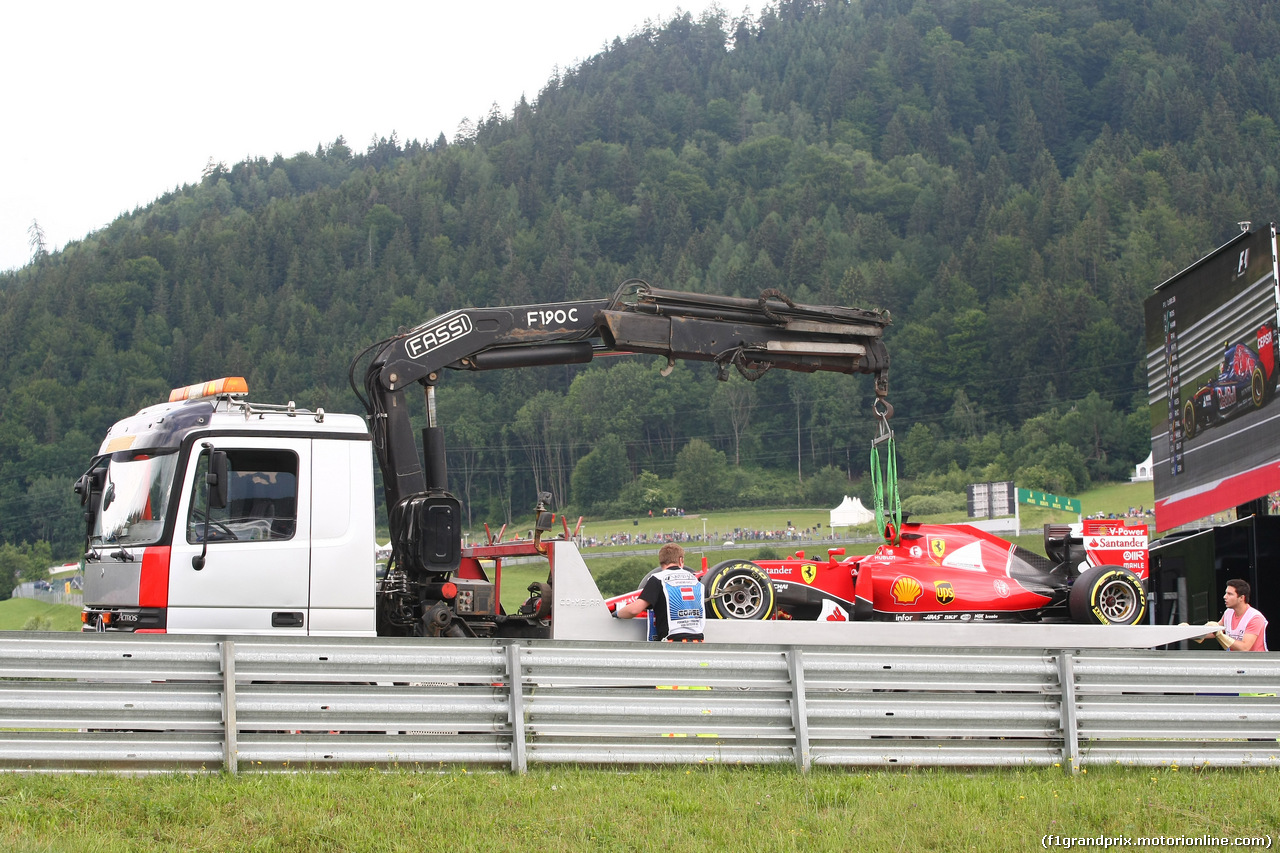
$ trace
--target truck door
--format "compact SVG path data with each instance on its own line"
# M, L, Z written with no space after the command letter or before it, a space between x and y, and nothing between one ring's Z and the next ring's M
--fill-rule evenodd
M227 506L210 508L206 483L211 451L197 448L187 466L170 561L167 627L170 633L212 633L306 635L310 619L309 604L311 517L311 439L239 436L212 440L212 444L229 458ZM203 553L203 568L197 559Z

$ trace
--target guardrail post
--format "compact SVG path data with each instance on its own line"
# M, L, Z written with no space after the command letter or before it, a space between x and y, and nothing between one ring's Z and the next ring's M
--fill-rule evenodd
M1079 747L1074 668L1074 658L1072 652L1067 650L1060 650L1057 659L1057 671L1060 689L1060 724L1063 736L1063 754L1062 759L1064 771L1073 775L1079 772Z
M807 709L805 699L804 668L801 649L793 647L786 652L789 675L792 687L792 716L795 735L795 760L797 768L803 773L809 772L811 760L807 720Z
M507 686L509 693L509 709L512 743L512 771L521 774L525 773L527 768L524 717L523 691L520 658L520 647L517 641L506 645L507 669Z
M223 681L222 702L224 733L224 769L234 776L238 771L238 754L236 708L237 703L235 685L235 645L233 640L220 641L220 652Z

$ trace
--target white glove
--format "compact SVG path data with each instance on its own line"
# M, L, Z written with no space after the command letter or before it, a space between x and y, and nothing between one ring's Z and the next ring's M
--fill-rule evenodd
M1216 637L1220 645L1226 650L1230 650L1234 640L1226 633L1224 629L1220 627L1216 635Z

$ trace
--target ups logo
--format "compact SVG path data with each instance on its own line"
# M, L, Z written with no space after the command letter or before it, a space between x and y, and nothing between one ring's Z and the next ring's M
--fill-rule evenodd
M936 601L940 604L949 604L956 598L952 584L948 581L934 581Z

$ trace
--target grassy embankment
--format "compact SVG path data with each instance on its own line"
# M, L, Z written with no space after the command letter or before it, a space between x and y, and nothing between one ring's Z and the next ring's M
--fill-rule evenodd
M31 599L19 598L0 601L0 630L8 631L19 630L32 630L79 631L81 627L80 608L67 605L48 604Z
M0 848L18 851L64 851L94 849L307 851L553 850L873 850L1024 851L1041 848L1043 836L1092 837L1274 837L1280 825L1280 805L1273 793L1280 776L1276 769L1236 771L1168 767L1156 770L1105 766L1071 779L1056 768L976 771L817 769L805 777L788 768L699 767L637 769L540 767L523 776L452 769L432 772L350 770L336 773L180 777L43 776L0 775Z

